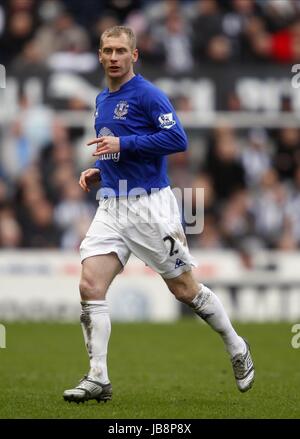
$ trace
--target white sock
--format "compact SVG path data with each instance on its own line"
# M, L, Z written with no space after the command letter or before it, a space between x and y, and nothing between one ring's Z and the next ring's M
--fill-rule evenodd
M238 335L234 329L220 300L209 288L202 284L200 284L200 290L190 305L197 315L207 322L214 330L220 334L225 344L226 349L230 356L233 357L238 354L245 352L246 348L244 340Z
M108 308L108 304L106 300L101 300L97 301L81 301L82 310L80 318L82 328L85 342L90 361L90 366L89 377L99 381L103 384L109 383L107 368L107 348L111 330L111 326Z

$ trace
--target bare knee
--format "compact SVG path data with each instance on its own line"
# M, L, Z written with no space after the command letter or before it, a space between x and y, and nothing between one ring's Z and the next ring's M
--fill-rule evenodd
M176 298L178 300L189 305L195 297L199 290L199 286L192 276L190 272L187 272L175 278L171 279L164 279L169 289Z
M115 254L108 254L106 255L100 255L87 258L83 261L82 266L81 280L80 281L79 287L82 300L104 300L109 286L122 267L122 266L118 258Z
M106 295L106 290L105 286L100 283L93 280L83 275L80 281L79 288L82 300L104 300Z

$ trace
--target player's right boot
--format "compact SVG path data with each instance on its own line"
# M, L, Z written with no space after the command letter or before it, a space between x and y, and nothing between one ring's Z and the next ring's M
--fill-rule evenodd
M233 370L236 381L237 386L240 391L245 392L251 388L253 384L255 375L254 367L253 362L250 351L250 347L247 341L244 339L246 346L246 350L245 354L238 354L231 359L232 363Z
M84 377L75 388L64 391L63 396L64 400L70 402L74 402L78 403L83 402L94 399L98 402L102 401L106 402L112 399L112 386L110 383L106 384L103 384L93 379L86 374Z

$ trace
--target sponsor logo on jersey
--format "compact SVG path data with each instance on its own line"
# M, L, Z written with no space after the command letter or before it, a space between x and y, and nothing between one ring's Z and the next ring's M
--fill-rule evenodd
M120 152L116 153L112 153L104 154L98 157L98 160L112 160L116 162L118 162L120 158Z
M99 137L106 136L110 136L114 137L115 136L113 132L107 127L102 127L98 132L97 136Z
M172 113L168 113L166 114L161 114L158 118L158 119L160 123L160 128L167 129L169 129L176 124L176 121L173 120L173 115Z
M125 120L126 120L126 116L128 112L129 104L126 102L128 101L121 100L116 106L114 110L114 119Z
M120 152L116 153L112 153L104 154L98 157L98 160L112 160L116 162L118 162L120 158ZM107 127L102 127L99 131L97 135L98 137L107 136L114 136L113 132Z

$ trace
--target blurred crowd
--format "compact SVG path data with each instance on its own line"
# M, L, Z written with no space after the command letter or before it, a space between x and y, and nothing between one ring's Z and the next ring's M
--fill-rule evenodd
M204 199L197 199L196 190L189 201L196 212L196 203L203 204L204 220L204 228L201 234L188 236L191 247L212 249L225 248L234 248L246 257L261 249L295 250L300 247L300 130L296 128L286 128L267 130L260 128L254 128L247 130L237 130L224 124L203 136L203 144L197 147L205 146L205 152L201 160L197 162L193 161L195 171L189 187L187 174L174 171L173 184L177 182L185 187L204 188ZM189 168L182 166L182 171ZM201 198L201 192L197 197Z
M187 72L195 65L204 61L218 63L234 61L272 61L280 63L290 63L300 60L300 0L294 0L103 0L3 0L0 5L0 62L8 67L12 63L22 64L33 63L55 68L71 68L80 70L83 66L86 71L94 68L97 61L96 55L99 43L99 35L108 27L119 24L128 24L135 30L141 55L140 63L162 63L168 72Z
M66 68L77 71L95 69L100 34L109 26L126 23L134 28L138 36L141 62L164 66L167 72L187 73L198 63L244 62L249 60L256 63L271 61L285 63L300 61L300 0L167 0L163 1L131 0L63 0L2 0L0 7L0 62L9 69L27 65L38 65L53 69ZM300 247L300 129L294 128L236 130L224 123L213 130L200 130L188 133L191 146L188 154L177 154L170 157L170 174L173 187L204 188L204 231L197 235L187 235L191 248L237 248L242 254L258 248L292 250ZM2 128L0 135L0 248L52 248L77 249L96 211L95 190L86 195L77 184L80 172L91 163L91 154L83 153L84 130L67 127L52 108L41 104L32 106L25 94L20 96L19 107L13 122ZM192 208L203 204L195 192L184 200ZM74 99L72 103L73 109L81 109L82 104ZM184 109L186 102L174 103L179 105Z
M188 235L189 245L193 248L217 249L222 248L234 248L244 253L262 248L286 250L293 250L300 247L300 130L296 128L236 130L227 125L221 125L212 130L198 131L196 137L188 132L191 142L189 153L170 156L170 175L173 188L194 188L186 197L184 201L189 212L196 212L200 217L204 212L204 229L202 233ZM74 143L71 130L67 129L59 120L53 120L49 141L36 151L30 153L28 139L23 131L21 136L15 139L14 147L7 148L6 166L0 169L0 247L5 248L17 248L22 247L78 249L96 210L96 189L86 195L78 186L79 173L87 166L80 155L84 142ZM196 188L204 188L204 199L197 199ZM14 130L20 130L20 121L16 121Z

